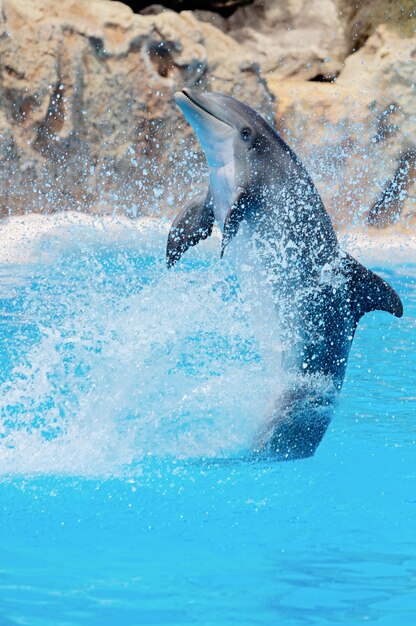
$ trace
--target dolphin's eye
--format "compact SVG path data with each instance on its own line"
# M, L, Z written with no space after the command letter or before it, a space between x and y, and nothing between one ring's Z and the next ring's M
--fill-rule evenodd
M245 141L249 139L251 135L251 129L248 127L244 127L240 132L240 134L241 138Z

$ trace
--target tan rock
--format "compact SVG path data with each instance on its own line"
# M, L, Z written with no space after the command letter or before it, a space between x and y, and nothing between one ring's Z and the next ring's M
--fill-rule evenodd
M372 220L384 226L398 219L409 223L413 221L416 209L416 194L413 163L416 146L416 38L402 38L385 26L380 26L362 49L348 57L339 78L333 83L282 81L275 77L268 78L269 87L277 99L278 127L294 148L310 170L326 205L339 227L367 220L370 209L390 187L392 201L384 202L385 207L378 206L378 219Z
M253 4L238 10L228 19L226 27L227 33L246 46L265 72L272 72L281 78L297 75L304 79L309 79L317 75L332 76L339 72L349 49L346 32L346 25L342 19L337 2L333 0L255 0Z
M244 97L269 116L273 114L270 97L255 68L240 45L211 25L199 23L190 13L177 14L169 11L156 15L136 15L124 4L104 0L3 0L0 25L0 119L1 129L0 172L2 189L1 212L71 208L86 210L99 202L99 211L113 210L131 213L155 210L168 194L172 203L178 195L190 192L203 178L203 167L190 168L183 148L195 149L194 138L173 103L173 92L184 86L210 87ZM190 137L189 144L182 145L185 137Z
M389 28L403 36L412 36L416 31L416 21L415 0L342 0L254 0L242 8L239 8L227 19L211 11L195 11L199 19L210 22L249 48L253 58L261 65L264 71L269 71L280 77L298 77L302 79L310 79L319 76L326 78L335 76L342 70L344 61L347 56L361 47L380 25L387 24Z
M410 37L414 35L416 31L416 9L415 0L356 0L352 2L349 0L336 0L342 13L346 17L347 23L347 31L348 37L351 43L351 49L358 49L376 30L381 25L386 24L389 29L394 31L402 37Z

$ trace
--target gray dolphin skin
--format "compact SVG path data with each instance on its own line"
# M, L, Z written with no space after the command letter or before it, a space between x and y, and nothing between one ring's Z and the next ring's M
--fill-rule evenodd
M229 245L238 277L250 270L260 298L273 314L266 319L278 329L281 354L281 366L285 381L253 448L282 460L308 457L314 454L331 420L335 402L343 383L349 352L358 322L365 313L375 310L387 311L397 317L402 317L403 309L399 296L383 279L340 250L332 224L313 182L297 156L270 125L255 111L238 100L220 93L197 93L184 89L175 95L176 102L193 128L205 153L209 168L209 189L188 202L172 224L167 242L167 266L172 267L189 247L210 236L215 221L222 232L221 256Z

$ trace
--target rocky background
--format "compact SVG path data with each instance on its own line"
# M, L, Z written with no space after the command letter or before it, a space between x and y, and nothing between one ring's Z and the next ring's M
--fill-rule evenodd
M0 168L1 186L0 213L4 215L34 211L77 210L102 213L115 212L132 216L175 212L186 197L204 183L205 165L194 138L173 101L173 93L184 86L221 91L237 96L262 112L292 145L310 171L328 209L339 229L354 224L366 224L373 228L414 228L416 221L416 0L221 0L168 0L163 6L132 0L126 3L102 0L0 0Z

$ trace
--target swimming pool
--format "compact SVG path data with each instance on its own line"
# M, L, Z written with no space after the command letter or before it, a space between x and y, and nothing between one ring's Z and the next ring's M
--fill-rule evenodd
M172 273L164 265L164 233L157 229L126 230L118 237L101 227L72 229L66 237L45 234L29 252L1 264L0 441L0 626L27 624L31 626L210 624L356 625L365 621L378 626L406 626L414 622L416 607L416 472L414 411L416 396L416 265L409 263L371 265L402 295L406 314L400 321L380 312L367 315L360 324L351 352L347 376L333 422L314 458L280 464L248 457L252 437L261 423L276 374L264 358L252 328L250 306L240 291L229 261L220 261L214 244L191 252Z

